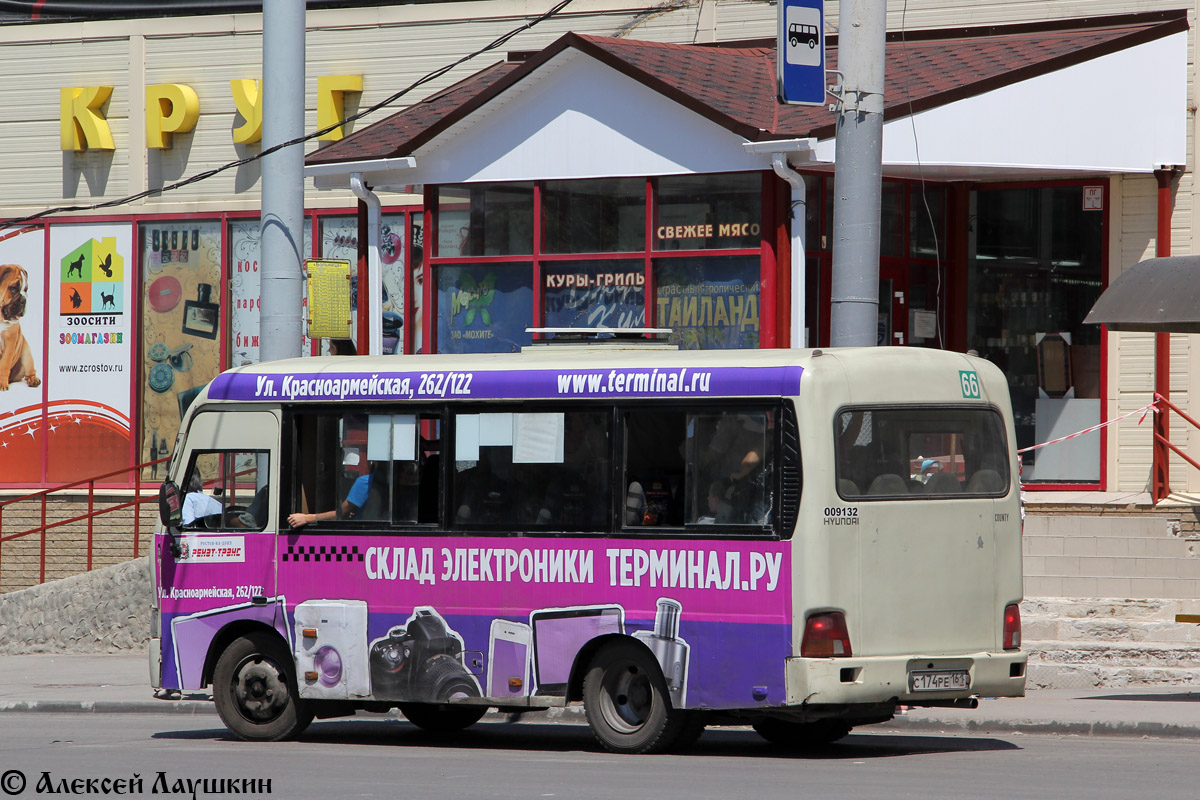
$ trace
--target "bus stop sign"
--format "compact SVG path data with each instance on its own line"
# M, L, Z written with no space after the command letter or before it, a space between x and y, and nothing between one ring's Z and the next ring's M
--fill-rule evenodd
M781 0L778 10L777 76L779 98L784 103L806 105L824 105L826 93L824 25L824 0Z

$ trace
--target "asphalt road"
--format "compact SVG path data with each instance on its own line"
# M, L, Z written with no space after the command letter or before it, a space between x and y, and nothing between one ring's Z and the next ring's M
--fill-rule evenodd
M141 778L140 791L123 790L133 796L192 796L229 796L216 784L188 784L203 779L270 780L270 789L249 796L280 798L523 798L594 798L653 797L659 799L824 797L1007 800L1017 796L1071 799L1194 797L1200 772L1195 742L1087 737L855 733L835 745L801 754L782 752L746 729L709 730L692 750L677 756L616 756L598 750L585 726L543 723L482 723L453 739L437 739L402 721L380 718L315 722L300 741L263 745L232 741L214 716L116 714L94 715L11 713L0 718L0 797L36 797L45 771L60 796L72 780ZM70 795L85 794L82 782Z

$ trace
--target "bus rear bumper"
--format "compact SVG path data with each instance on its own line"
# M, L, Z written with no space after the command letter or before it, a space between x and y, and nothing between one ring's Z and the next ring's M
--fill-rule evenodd
M787 660L787 705L876 703L891 698L902 704L919 705L925 702L942 706L951 700L975 696L998 697L1019 697L1025 695L1027 655L1024 651L983 652L948 656L932 656L916 658L907 656L814 659L810 658L792 658Z

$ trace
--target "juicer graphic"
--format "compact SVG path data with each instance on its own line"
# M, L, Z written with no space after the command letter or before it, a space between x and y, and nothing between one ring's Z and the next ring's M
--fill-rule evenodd
M673 707L677 709L685 707L689 646L686 641L679 637L679 628L682 606L678 601L668 598L658 598L653 631L637 631L632 636L647 646L655 656L660 665Z

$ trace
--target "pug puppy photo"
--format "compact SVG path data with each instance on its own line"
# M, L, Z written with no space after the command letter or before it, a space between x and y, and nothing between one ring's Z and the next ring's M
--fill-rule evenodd
M24 316L28 298L28 275L26 270L18 265L0 265L0 391L7 391L10 383L23 380L29 387L38 387L41 382L37 375L35 360L29 343L22 333L19 320Z

